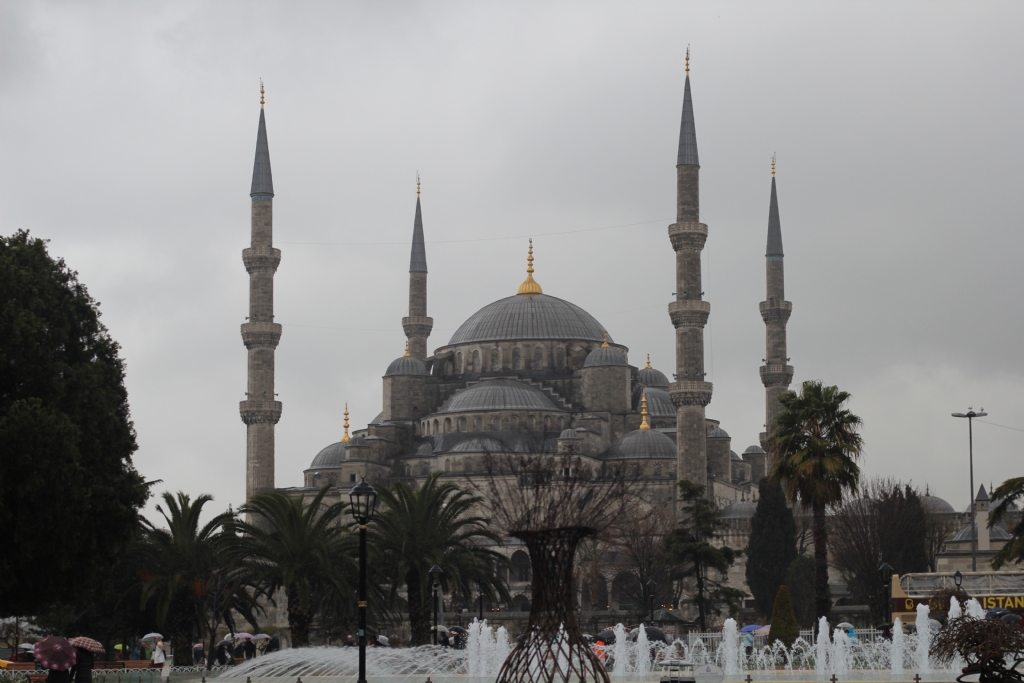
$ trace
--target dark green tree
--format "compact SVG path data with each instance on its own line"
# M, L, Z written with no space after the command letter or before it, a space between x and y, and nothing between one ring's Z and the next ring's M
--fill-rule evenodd
M63 261L49 256L45 242L21 231L0 240L0 445L0 527L6 547L17 551L0 553L0 615L38 614L56 605L86 601L97 578L109 570L131 540L137 524L137 512L148 496L142 477L134 469L131 456L137 448L124 385L124 366L118 347L99 320L98 305Z
M747 550L746 579L760 615L767 616L771 614L781 585L785 583L786 572L797 555L796 537L797 529L791 510L787 507L785 497L779 487L770 485L765 477L759 484L759 498L751 524L751 533Z
M787 570L785 582L787 586L792 587L790 591L791 599L798 624L804 628L813 628L815 621L815 596L814 592L815 564L814 558L806 554L799 554Z
M1024 477L1017 477L1006 480L992 492L992 498L1001 501L990 513L988 523L989 527L1006 519L1008 513L1017 502L1024 497ZM1015 525L1010 531L1012 538L995 556L992 561L992 569L997 570L1007 564L1018 564L1024 561L1024 519Z
M239 513L251 516L251 522L235 522L231 531L236 532L236 552L252 583L269 596L283 589L287 603L287 614L293 646L308 646L310 626L318 612L327 604L337 605L340 600L354 606L353 592L357 585L358 568L356 558L358 554L353 536L344 524L345 503L324 504L329 487L325 486L306 504L300 496L290 495L282 491L271 491L257 495L239 509Z
M724 585L724 580L713 579L710 570L714 569L724 578L735 560L737 553L729 547L714 545L724 527L716 507L705 495L705 487L683 479L678 484L684 511L678 527L665 537L664 544L665 552L673 566L673 578L680 580L692 579L695 585L694 600L698 610L698 622L702 631L707 629L707 617L719 604L728 604L732 611L742 593L737 589Z
M833 386L825 386L819 381L806 381L802 385L800 394L788 390L779 397L784 409L776 418L769 437L769 458L773 463L769 476L770 483L781 487L791 503L809 506L813 515L813 533L815 568L815 617L830 617L831 603L828 582L828 531L826 523L826 511L829 506L841 504L844 495L857 490L861 470L856 462L862 450L862 441L858 431L862 420L844 407L851 395Z
M800 627L797 622L790 593L786 585L780 585L775 598L770 620L771 627L769 632L768 643L771 644L778 640L782 642L786 647L790 647L799 636Z
M428 571L434 564L442 568L441 583L444 594L469 596L475 587L492 602L508 602L510 598L506 584L498 575L498 567L508 563L504 556L483 544L500 544L500 538L488 525L488 520L473 513L481 498L455 485L439 481L440 473L434 473L416 490L401 482L378 491L383 509L369 526L371 542L383 572L393 594L402 586L406 586L413 645L428 644L431 632L431 586Z

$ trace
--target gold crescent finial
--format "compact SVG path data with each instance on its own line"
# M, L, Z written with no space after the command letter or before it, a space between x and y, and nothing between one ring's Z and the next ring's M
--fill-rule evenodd
M260 88L261 100L260 98L261 109L264 108L265 101L264 96L264 86L261 78L260 81Z
M418 172L418 170L416 175L417 189L417 198L420 198L421 192L421 187L420 176Z
M652 369L651 363L650 360L650 354L647 354L647 361L645 370L646 369Z
M772 157L771 164L771 174L772 178L775 178L776 174L776 159L775 154L774 152Z
M641 410L642 421L639 429L643 431L649 430L650 426L648 422L648 413L647 406L646 391L644 391L642 395Z
M688 44L686 51L686 56L685 60L686 64L685 69L686 76L689 76L689 71L690 47Z
M602 348L610 348L610 346L608 342L608 337L607 333L604 333L603 338Z
M344 432L340 442L347 443L350 441L349 430L349 414L347 401L345 405L344 416Z
M410 357L409 346L409 344L408 339L405 344L405 351L403 357Z
M533 276L534 270L533 265L534 257L533 258L532 237L529 242L527 276L526 280L521 284L518 290L518 294L523 295L542 294L542 287L534 280Z

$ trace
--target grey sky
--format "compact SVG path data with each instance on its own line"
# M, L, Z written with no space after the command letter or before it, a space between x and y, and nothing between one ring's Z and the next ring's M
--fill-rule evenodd
M914 480L961 508L967 504L966 426L949 412L985 406L994 422L1024 430L1021 190L1023 22L1021 3L280 3L3 3L0 12L0 232L28 228L80 272L126 356L131 407L139 436L138 468L170 489L213 493L220 508L244 498L245 431L237 412L245 387L245 351L238 332L247 310L247 277L239 256L249 237L249 191L258 116L258 80L266 81L268 131L275 186L275 241L284 253L276 279L276 318L285 328L277 356L277 386L285 410L277 431L277 484L295 486L317 450L339 437L345 400L358 427L380 412L382 371L402 352L416 170L422 175L434 349L479 307L514 292L524 276L527 236L534 236L537 274L546 293L570 300L594 314L639 364L648 351L656 368L673 372L673 330L665 308L674 288L674 259L665 228L674 218L674 170L686 44L692 45L691 73L702 176L702 216L711 231L705 255L705 293L713 308L706 338L714 398L707 411L732 435L737 452L756 441L764 420L764 392L757 375L765 340L757 305L763 298L770 155L775 151L786 264L790 354L798 381L815 377L848 389L865 424L865 472ZM1024 432L978 424L975 434L977 482L1020 476Z

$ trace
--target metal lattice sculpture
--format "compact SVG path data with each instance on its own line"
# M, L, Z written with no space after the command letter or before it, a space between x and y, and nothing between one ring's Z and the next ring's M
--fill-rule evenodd
M521 540L529 553L532 571L532 604L526 631L502 666L496 683L566 683L571 680L592 683L608 683L609 678L602 662L592 650L581 632L573 606L572 589L574 557L579 543L622 514L637 497L636 471L623 468L594 469L576 456L541 453L491 456L485 460L487 476L482 484L473 484L485 494L492 519L507 535Z
M979 675L979 683L1024 683L1024 675L1016 669L1024 660L1024 631L1018 626L991 619L976 619L968 616L952 619L948 625L937 633L929 653L942 661L951 661L958 658L966 664L956 680L962 683L965 676Z

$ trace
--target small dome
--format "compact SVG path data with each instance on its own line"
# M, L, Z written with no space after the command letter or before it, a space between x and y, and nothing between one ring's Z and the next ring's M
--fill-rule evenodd
M531 385L509 379L494 379L477 383L455 394L447 400L437 413L448 413L470 411L526 410L556 411L560 410L544 392Z
M319 469L338 468L345 460L345 454L346 444L339 441L331 444L321 450L315 457L310 465L309 469Z
M565 430L559 435L558 440L580 440L581 438L575 429L570 428Z
M410 356L403 356L393 361L389 366L384 377L395 376L424 376L428 374L425 364L420 359Z
M723 509L720 514L720 519L748 519L753 517L755 513L757 504L753 501L739 501L731 504Z
M638 371L638 379L639 383L647 387L668 388L670 384L666 376L661 372L649 366Z
M627 366L628 364L624 355L618 349L603 346L595 349L588 354L583 366L585 368L591 367L612 366Z
M647 395L648 413L651 418L661 417L670 418L677 418L677 410L671 399L669 393L664 389L639 385L635 389L633 395L633 409L639 413L641 406L642 396Z
M708 432L707 438L730 438L729 434L723 429L719 427L717 427L709 433Z
M348 442L348 447L367 447L368 445L364 437L360 435L358 435L351 438L349 444Z
M604 460L653 459L667 459L676 460L676 445L671 438L660 432L649 430L636 430L628 433L616 440L606 454Z
M955 514L955 509L946 501L936 496L928 494L921 497L921 503L926 513L935 514Z
M753 445L748 447L748 448L744 450L744 455L753 454L765 454L765 452L759 445Z
M990 541L996 541L1001 542L1011 540L1011 536L1001 525L995 525L989 529ZM960 542L971 541L974 535L973 533L974 529L970 524L956 534L951 540L951 542Z
M743 458L734 451L730 451L731 459L731 460L736 461L743 461Z

